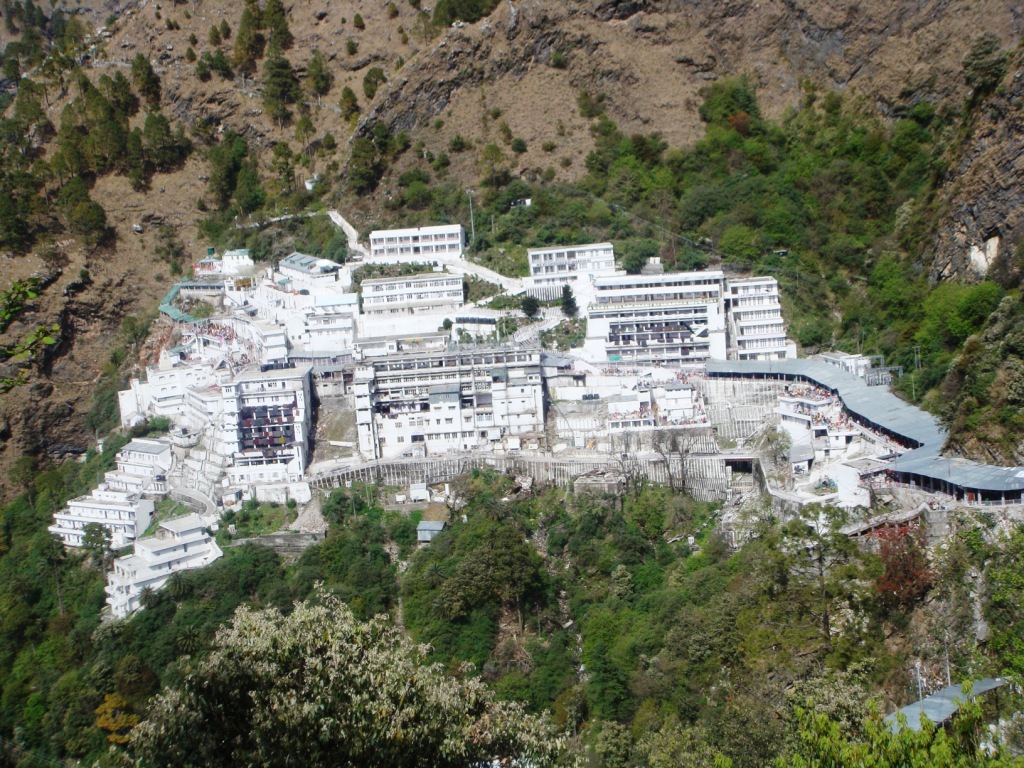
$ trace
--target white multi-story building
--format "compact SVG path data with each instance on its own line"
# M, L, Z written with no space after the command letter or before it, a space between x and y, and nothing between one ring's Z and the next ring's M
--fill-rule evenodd
M155 506L153 501L129 492L109 489L104 483L87 495L70 500L67 508L54 514L54 524L47 529L59 537L66 547L82 547L86 527L90 524L98 524L110 533L112 547L117 548L123 547L135 540L149 525Z
M210 361L185 362L179 354L166 350L161 353L159 365L146 368L146 380L131 379L129 389L118 392L122 426L128 428L150 416L176 418L184 416L187 410L186 394L190 389L215 387L231 376L230 372Z
M231 382L222 385L223 405L221 437L225 453L232 457L233 465L227 472L232 485L241 486L268 483L300 482L308 459L311 415L310 378L311 366L305 367L264 371L252 370L240 372Z
M303 313L301 331L297 336L293 336L289 326L289 337L307 352L337 352L344 349L351 349L354 340L358 310L358 299L357 294L345 294L319 297L314 306Z
M752 277L727 280L725 294L730 336L729 355L730 359L749 360L768 360L795 357L795 347L787 341L779 297L778 283L774 277Z
M107 601L115 618L124 618L139 608L141 593L146 589L159 590L174 573L205 566L222 556L222 551L208 531L206 522L198 515L192 514L160 522L155 536L138 539L134 542L134 555L116 559L106 587Z
M614 274L616 270L614 251L611 242L570 246L559 246L535 249L528 249L529 276L524 280L524 285L529 293L548 299L555 298L561 291L562 286L604 275Z
M370 247L371 257L386 257L414 261L422 259L452 257L461 258L464 250L465 238L464 228L458 224L403 229L381 230L370 232Z
M165 439L154 439L136 438L121 449L116 456L117 470L105 473L105 483L111 490L128 492L134 494L163 495L166 491L166 475L172 466L173 460L171 443Z
M585 354L589 360L645 364L681 365L701 363L709 358L726 359L726 324L722 296L724 274L718 271L655 275L633 275L598 277L594 280L595 297L588 310L588 324Z
M353 386L360 452L368 458L382 458L406 455L421 456L467 450L544 431L544 408L539 349L489 348L467 348L398 355L374 360L356 369Z
M433 314L456 311L464 305L463 276L443 273L431 273L404 277L364 280L361 285L362 314L370 316Z

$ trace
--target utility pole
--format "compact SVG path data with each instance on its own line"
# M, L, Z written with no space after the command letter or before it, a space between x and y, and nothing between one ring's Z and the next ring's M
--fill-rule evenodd
M466 192L469 199L470 212L471 218L471 235L472 241L470 246L472 249L472 245L475 241L475 223L473 203L472 190L467 189Z

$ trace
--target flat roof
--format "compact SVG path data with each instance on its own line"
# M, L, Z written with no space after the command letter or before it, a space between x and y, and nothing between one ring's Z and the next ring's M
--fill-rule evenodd
M202 518L196 514L189 514L184 516L161 521L160 527L175 533L181 533L187 531L205 527L206 525Z
M601 276L594 278L595 287L627 287L643 285L658 286L679 281L696 285L707 285L699 281L711 280L719 283L725 279L724 272L716 270L706 270L708 271L668 273L649 275L638 274L634 275Z
M330 293L332 294L316 296L314 304L315 307L328 307L340 305L358 305L358 294L354 293Z
M461 224L447 224L443 225L437 225L398 229L376 230L370 233L370 240L378 237L410 235L415 234L439 234L455 232L462 232L463 228Z
M336 271L341 266L328 260L305 254L296 251L283 258L280 262L279 266L286 266L304 272L311 274L322 274Z
M170 449L170 443L157 440L151 440L136 438L123 447L121 451L129 451L156 455L164 452Z
M266 371L254 370L248 370L240 372L235 378L235 382L270 380L287 380L303 378L309 374L312 369L311 365L289 368L271 369Z
M540 248L531 248L527 249L528 255L539 254L561 251L595 249L613 249L612 243L608 242L595 243L578 245L570 245L548 246Z
M463 276L450 273L440 272L431 272L429 273L420 273L413 275L389 278L375 278L363 280L361 286L372 285L385 285L394 283L409 282L418 282L427 280L446 279L458 279L461 283Z

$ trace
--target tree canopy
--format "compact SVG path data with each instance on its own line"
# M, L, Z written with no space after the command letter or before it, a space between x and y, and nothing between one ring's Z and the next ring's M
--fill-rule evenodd
M275 609L239 608L231 625L218 634L213 651L176 685L157 696L147 718L137 727L133 742L142 766L366 766L469 766L497 759L517 759L538 767L552 764L559 742L545 722L525 713L519 705L497 702L481 681L469 676L451 677L438 665L424 666L425 648L411 643L400 630L381 617L359 623L342 600L321 591L316 602L300 602L287 616Z

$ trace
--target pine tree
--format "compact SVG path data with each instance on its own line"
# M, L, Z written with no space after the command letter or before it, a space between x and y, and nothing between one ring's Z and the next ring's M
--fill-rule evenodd
M149 61L143 54L139 53L133 60L131 68L132 81L142 99L151 107L155 107L159 105L161 89L160 82Z
M235 68L244 78L255 73L257 60L262 56L264 45L264 39L259 30L259 20L247 4L242 14L233 49L232 62Z
M333 84L334 78L327 65L326 59L318 49L314 53L307 67L307 78L311 93L316 96L319 105L322 96L326 95L330 90Z
M339 102L339 107L341 111L342 118L347 120L360 111L356 94L349 86L344 86Z
M572 290L570 286L567 284L563 286L561 298L561 307L563 314L567 317L571 318L576 316L578 312L578 307Z
M291 47L294 39L289 27L286 13L281 0L267 0L262 17L263 24L269 33L269 41L268 48L270 55L279 54Z
M268 114L276 121L283 125L291 119L291 113L287 106L295 102L299 94L299 86L296 74L287 59L281 56L271 56L264 65L263 74L264 87L263 92L264 105Z

